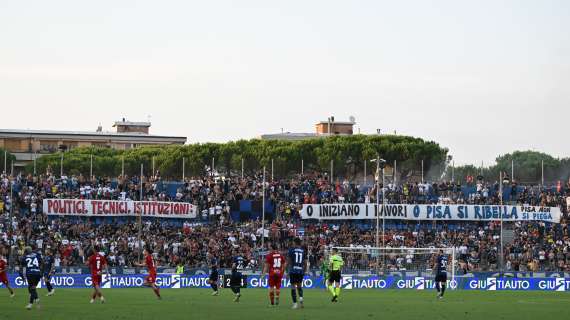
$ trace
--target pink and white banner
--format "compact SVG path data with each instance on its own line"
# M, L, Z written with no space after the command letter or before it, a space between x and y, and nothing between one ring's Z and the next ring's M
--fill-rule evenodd
M196 218L197 214L197 207L189 203L177 202L140 201L93 200L72 199L43 199L43 212L48 215L58 215L85 216L89 217L94 216L131 216L135 217L141 215L145 217L176 218Z

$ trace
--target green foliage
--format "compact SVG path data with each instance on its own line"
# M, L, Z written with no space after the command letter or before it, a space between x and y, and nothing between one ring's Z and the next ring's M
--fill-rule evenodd
M2 148L0 148L0 172L4 172L4 164L6 164L6 171L9 173L11 169L11 163L16 160L16 157L12 154L10 152L6 152L6 150Z
M448 151L434 142L427 142L421 139L407 136L385 135L380 136L354 135L295 141L257 140L240 140L235 142L194 144L181 146L162 146L144 147L122 151L105 148L80 148L64 153L63 162L64 173L88 176L89 172L91 155L93 155L93 175L116 176L120 174L123 160L126 175L135 175L140 173L140 164L144 164L144 173L148 175L151 171L153 156L156 170L160 170L162 177L177 179L182 179L182 163L185 158L185 173L186 177L204 175L214 157L216 170L223 174L240 174L243 159L245 174L257 173L265 166L269 175L272 158L275 177L283 177L301 171L301 162L304 161L305 173L313 170L330 171L330 161L334 161L334 176L353 176L363 170L364 162L379 156L387 160L388 164L398 161L398 170L406 175L410 173L419 173L421 160L425 160L425 172L444 163ZM61 153L41 157L37 162L38 173L44 173L49 166L53 172L59 173ZM374 164L368 163L368 172L372 173ZM31 171L30 165L26 170Z
M498 181L500 172L506 173L509 177L512 175L512 165L514 161L514 180L526 184L537 184L542 182L542 163L544 160L544 177L545 183L553 183L559 180L568 181L570 173L570 158L557 159L547 154L535 151L515 151L515 152L503 155L496 158L496 162L493 166L483 168L470 165L461 166L455 168L455 174L456 180L464 181L468 174L475 177L481 173L486 179L493 181ZM451 174L449 169L446 177L449 179Z

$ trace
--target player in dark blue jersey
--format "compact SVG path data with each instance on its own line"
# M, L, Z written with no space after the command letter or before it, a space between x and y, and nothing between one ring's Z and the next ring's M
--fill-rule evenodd
M230 287L235 296L234 302L239 302L241 296L241 292L242 274L240 271L244 269L245 265L245 259L240 255L236 255L233 260L231 277L230 278Z
M43 276L48 292L46 296L51 296L55 293L55 289L53 287L51 283L51 277L54 273L55 272L54 263L54 259L52 251L48 248L45 252L45 256L43 258Z
M291 293L293 304L292 309L298 309L297 298L297 294L299 298L299 304L302 309L303 307L303 290L302 286L305 272L307 259L306 252L301 245L301 240L298 238L294 238L294 248L289 249L288 256L290 269L289 270L289 274L291 286Z
M209 277L208 282L213 290L212 296L218 296L219 294L218 286L219 280L218 262L216 258L215 257L211 257L210 261L210 265L211 271Z
M437 298L442 299L446 289L447 276L448 256L444 254L443 250L440 250L436 260L435 270L436 272L435 283L436 281L436 289L438 293Z
M34 303L36 303L38 307L40 307L38 294L36 288L41 279L42 273L42 265L43 263L41 255L35 251L35 247L25 247L25 255L22 257L21 262L22 269L21 270L21 276L27 280L28 286L28 290L30 294L29 304L25 307L30 311Z

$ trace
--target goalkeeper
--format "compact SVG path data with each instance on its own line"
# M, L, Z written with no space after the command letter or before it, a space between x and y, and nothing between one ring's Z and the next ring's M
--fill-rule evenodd
M324 281L324 285L325 291L328 287L328 285L329 271L328 264L326 258L323 258L322 261L320 269L321 274L323 277Z

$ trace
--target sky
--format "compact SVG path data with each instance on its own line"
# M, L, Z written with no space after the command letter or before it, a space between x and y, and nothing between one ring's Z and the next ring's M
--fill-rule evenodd
M94 131L99 124L108 131L115 120L152 121L152 134L186 136L189 142L222 142L284 131L295 132L313 132L315 123L333 115L338 122L354 116L360 133L395 132L433 140L448 148L458 164L492 164L496 156L517 150L538 150L560 157L570 157L569 130L570 106L570 0L434 0L370 1L302 0L120 1L33 0L21 1L0 1L0 128L76 130Z

